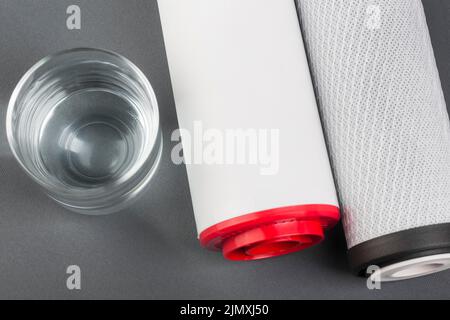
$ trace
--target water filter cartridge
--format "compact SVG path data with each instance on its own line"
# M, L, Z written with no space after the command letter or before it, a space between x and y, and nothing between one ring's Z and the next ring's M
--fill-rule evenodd
M339 210L330 166L301 35L295 3L290 0L161 0L158 2L181 135L198 234L201 244L210 249L221 250L226 258L234 260L251 260L270 257L297 251L323 240L325 229L332 227L339 220Z
M351 265L358 274L371 274L373 278L385 281L401 280L437 272L450 267L450 128L448 115L422 3L418 0L298 0L298 8L319 100L319 104L343 211L343 221Z

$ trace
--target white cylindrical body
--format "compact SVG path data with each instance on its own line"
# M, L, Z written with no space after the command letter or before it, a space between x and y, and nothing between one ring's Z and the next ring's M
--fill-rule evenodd
M221 249L230 234L234 235L263 224L274 224L285 221L310 219L326 226L334 224L339 217L335 190L294 2L290 0L159 0L159 7L179 123L180 127L189 182L198 232L204 245ZM294 230L306 228L304 240L284 238L283 231L276 230L275 234L243 245L252 247L268 240L267 247L259 246L255 252L228 256L237 259L254 259L293 251L312 241L308 238L310 226L296 225ZM243 149L229 147L237 137L246 141ZM315 230L310 232L313 238L318 235ZM211 144L217 147L212 153Z
M450 237L450 133L449 120L423 7L420 0L298 0L300 17L310 58L312 72L317 88L319 103L343 209L343 223L348 244L351 263L358 273L363 273L369 265L375 264L382 268L377 274L384 280L398 280L435 272L449 267Z

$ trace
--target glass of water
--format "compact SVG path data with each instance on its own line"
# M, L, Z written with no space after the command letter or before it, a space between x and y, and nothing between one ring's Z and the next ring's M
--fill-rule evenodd
M6 127L9 144L16 159L32 179L42 186L50 197L67 208L84 214L106 214L122 209L140 194L153 176L161 157L162 139L159 124L158 104L153 89L144 74L131 62L119 54L97 49L80 48L61 52L44 58L32 67L22 78L16 87L9 102Z

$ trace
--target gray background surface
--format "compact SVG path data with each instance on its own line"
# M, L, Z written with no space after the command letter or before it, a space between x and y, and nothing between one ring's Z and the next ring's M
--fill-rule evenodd
M350 273L346 258L346 247L341 225L329 233L325 242L305 251L274 259L244 263L225 261L219 253L206 251L198 245L185 168L173 165L170 159L170 133L178 127L165 54L156 1L142 0L97 0L93 1L61 0L0 0L0 264L0 298L59 298L66 299L99 298L236 299L364 298L369 299L392 298L450 298L450 271L409 281L383 285L380 291L368 291L364 279L355 277ZM25 175L13 158L8 148L4 125L7 103L15 85L24 72L40 58L60 50L80 46L110 49L126 56L138 65L148 77L154 88L160 104L161 122L166 143L161 166L147 195L125 212L104 217L90 217L69 212L55 204ZM447 101L450 101L450 0L424 0L431 33ZM66 26L66 7L71 4L79 4L82 10L82 27L80 31L67 31ZM82 290L70 292L66 287L66 267L73 264L80 265L82 273Z

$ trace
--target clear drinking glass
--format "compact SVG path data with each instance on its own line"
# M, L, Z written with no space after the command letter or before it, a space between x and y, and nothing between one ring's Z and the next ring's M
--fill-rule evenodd
M131 62L119 54L97 49L80 48L61 52L44 58L32 67L22 78L16 87L9 102L6 127L9 144L16 159L28 174L45 189L49 196L67 208L84 214L106 214L122 209L143 190L151 179L159 163L162 147L157 100L149 82L143 73Z

